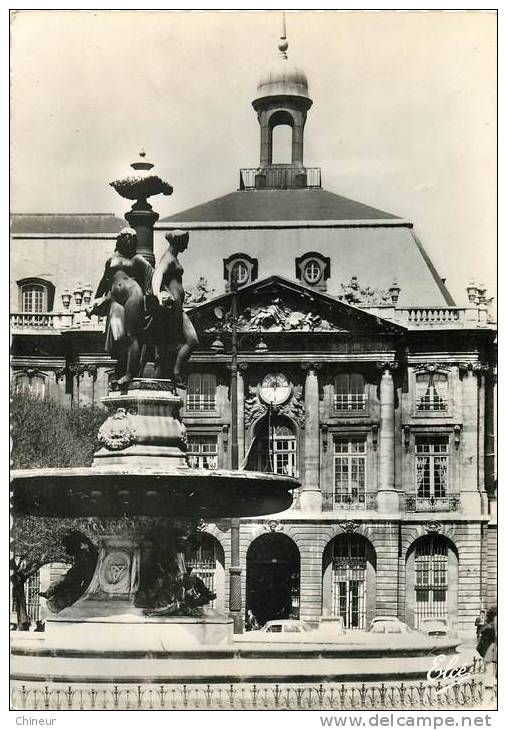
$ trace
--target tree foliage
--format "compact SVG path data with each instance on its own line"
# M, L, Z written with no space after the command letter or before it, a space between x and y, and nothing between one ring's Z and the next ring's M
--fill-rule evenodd
M94 453L99 447L96 433L107 416L106 410L90 407L80 407L68 408L51 399L42 399L25 390L11 393L11 464L14 469L35 468L59 468L91 465ZM54 519L16 515L13 519L11 534L11 577L19 627L24 629L29 622L26 609L25 585L27 580L46 564L54 562L69 562L62 540L75 526L72 519Z
M86 466L91 465L94 453L99 447L96 433L108 414L104 409L86 406L69 408L49 398L42 399L24 390L11 393L11 436L12 440L11 461L13 469Z

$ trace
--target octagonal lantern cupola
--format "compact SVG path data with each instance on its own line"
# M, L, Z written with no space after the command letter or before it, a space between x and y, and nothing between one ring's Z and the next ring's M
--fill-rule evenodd
M288 45L284 16L282 33L278 46L279 54L272 66L261 76L257 88L257 96L252 103L257 115L260 126L260 161L255 180L255 188L307 188L307 171L303 162L304 142L304 130L308 108L313 104L308 92L308 81L304 72L289 61L287 53ZM291 129L290 162L274 163L274 129L284 125Z

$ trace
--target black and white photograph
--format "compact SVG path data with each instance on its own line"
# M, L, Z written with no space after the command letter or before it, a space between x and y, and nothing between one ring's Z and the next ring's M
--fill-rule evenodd
M497 10L286 10L11 9L9 13L10 155L9 344L10 449L9 636L9 718L19 726L46 722L64 730L63 712L90 713L89 721L116 728L119 711L165 711L206 713L198 719L223 729L249 711L278 713L287 728L294 713L314 710L305 727L339 724L341 716L408 718L429 710L490 720L497 706Z

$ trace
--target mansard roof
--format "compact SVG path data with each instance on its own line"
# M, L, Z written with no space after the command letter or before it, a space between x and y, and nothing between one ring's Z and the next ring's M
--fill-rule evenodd
M361 332L397 335L402 334L408 330L404 327L379 317L324 293L277 275L273 275L243 287L237 290L240 303L240 318L238 329L257 329L261 331L282 332L310 332L329 333L363 331ZM206 320L217 322L214 312L220 307L225 311L230 309L232 293L226 293L189 309L188 315L206 329ZM281 321L277 323L273 322L272 312L276 315L280 314Z
M111 213L88 213L66 214L11 214L11 234L100 234L117 233L127 225L125 221Z
M364 204L319 188L282 190L274 189L236 191L190 208L163 219L159 223L173 223L272 221L338 221L342 220L353 221L401 221L399 217Z

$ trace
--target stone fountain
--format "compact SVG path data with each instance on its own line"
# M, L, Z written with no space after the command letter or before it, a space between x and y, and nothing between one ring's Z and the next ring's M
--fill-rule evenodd
M181 373L175 374L182 350L187 360L197 340L183 307L184 293L177 256L188 245L188 233L168 237L169 248L153 270L153 224L157 217L146 200L150 195L173 192L171 186L153 173L142 152L140 161L132 164L135 173L111 183L123 197L136 201L126 217L133 228L124 229L118 236L116 250L108 260L90 314L107 315L106 348L119 362L112 390L102 400L110 413L97 434L101 445L90 467L17 471L12 474L12 500L14 513L49 520L67 520L78 538L73 565L65 579L48 590L46 597L55 614L47 620L47 645L104 649L133 646L147 648L227 644L232 638L232 619L206 607L215 596L185 567L185 557L204 522L281 512L292 504L291 490L299 485L294 479L271 474L221 470L209 471L190 468L187 463L185 427L181 419ZM143 378L142 372L150 351L165 378Z

